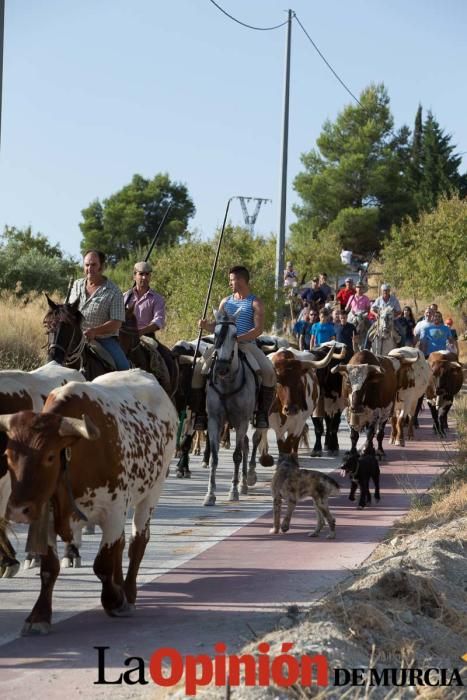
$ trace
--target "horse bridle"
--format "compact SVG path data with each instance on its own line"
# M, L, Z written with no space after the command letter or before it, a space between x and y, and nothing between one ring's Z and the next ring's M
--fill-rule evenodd
M63 365L70 366L76 363L82 356L86 341L85 337L80 327L74 327L73 330L72 335L67 348L56 342L48 343L48 353L55 349L61 350L64 354ZM57 322L50 326L47 332L49 337L53 332L54 338L58 337L63 320L58 320ZM78 332L80 336L75 346L71 351L70 348Z
M228 398L238 393L244 386L246 379L245 366L239 357L239 366L233 378L234 381L237 376L239 371L242 370L243 374L239 387L230 392L222 392L216 387L212 379L213 372L217 359L217 355L215 352L214 357L214 361L212 369L210 373L209 380L210 384L218 395L223 399ZM220 321L215 324L223 327L218 337L216 337L214 348L217 350L221 346L225 339L227 332L227 328L230 324L236 327L235 321ZM231 363L234 356L235 345L228 362Z

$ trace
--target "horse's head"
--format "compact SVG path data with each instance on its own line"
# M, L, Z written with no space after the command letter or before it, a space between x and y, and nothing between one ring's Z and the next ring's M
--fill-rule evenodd
M137 324L137 320L134 311L134 303L125 306L125 321L123 322L119 332L119 341L125 354L127 355L140 345L140 338Z
M48 361L53 360L60 364L73 365L80 356L84 345L84 337L81 330L81 324L83 317L78 308L79 304L79 299L72 303L57 304L46 295L48 303L49 309L43 320L43 324L46 328L47 338Z
M240 311L239 309L234 315L230 315L223 311L215 311L215 318L214 343L216 357L216 373L221 377L226 377L230 372L234 360L237 354L237 337L236 318Z
M381 310L379 318L380 325L379 326L381 335L385 336L389 336L393 330L394 324L394 313L392 307L386 306Z

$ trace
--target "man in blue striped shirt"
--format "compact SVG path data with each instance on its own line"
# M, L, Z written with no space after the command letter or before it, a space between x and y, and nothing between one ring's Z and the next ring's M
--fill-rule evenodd
M262 382L258 399L258 407L255 419L255 427L260 428L269 428L268 420L269 410L275 394L276 376L273 366L256 343L256 339L264 331L264 303L251 292L249 282L250 278L248 270L242 266L234 266L229 271L229 285L233 293L221 300L219 307L219 311L224 311L232 315L240 308L240 312L236 320L239 347L247 356L249 361L253 368L258 368L261 374ZM201 367L197 364L193 373L191 408L196 414L194 427L197 431L206 429L207 423L206 411L205 380ZM198 326L212 333L215 327L215 322L204 319L200 319ZM204 355L206 362L214 352L211 347Z

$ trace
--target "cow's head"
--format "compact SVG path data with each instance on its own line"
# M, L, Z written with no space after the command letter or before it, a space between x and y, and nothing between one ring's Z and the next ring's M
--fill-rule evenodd
M384 370L379 365L369 364L354 364L350 363L346 365L338 365L331 370L332 373L340 372L347 382L350 388L349 392L350 398L350 409L356 413L362 412L364 407L365 394L375 388L379 381L380 375L384 374Z
M285 356L275 358L274 365L277 376L276 395L280 413L285 416L293 416L307 409L305 377L308 373L313 371L311 368L293 357Z
M8 518L16 522L28 523L38 518L43 505L53 494L61 477L62 465L61 453L65 448L70 447L79 439L96 440L100 434L98 428L85 416L80 419L63 417L50 413L35 413L31 411L25 411L14 414L0 415L0 431L4 431L7 436L5 454L11 478L12 489L7 512Z
M433 353L429 360L430 367L432 371L432 385L435 395L439 397L447 396L452 397L460 390L463 382L463 370L462 366L459 362L451 360L450 357L443 357L441 353Z

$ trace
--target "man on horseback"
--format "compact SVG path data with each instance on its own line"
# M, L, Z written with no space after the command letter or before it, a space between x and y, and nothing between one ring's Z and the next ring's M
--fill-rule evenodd
M153 373L166 391L171 395L171 383L170 368L174 362L169 350L156 339L155 333L165 327L165 299L150 287L152 267L148 261L140 261L135 263L133 272L134 286L124 294L125 309L131 309L135 317L142 345L150 355L149 368Z
M135 262L133 275L134 281L134 286L124 294L124 300L125 306L129 306L133 304L133 311L137 320L139 334L155 339L155 332L164 328L165 324L165 302L164 298L150 287L150 280L152 271L152 267L150 263L145 261Z
M377 297L372 305L371 310L379 315L384 308L390 307L393 310L394 326L402 338L405 330L401 326L399 319L402 314L400 303L396 296L391 293L391 286L384 282L381 286L381 296Z
M70 304L79 299L79 310L84 318L82 328L85 338L89 341L97 341L112 357L118 370L128 370L130 365L118 341L119 330L125 318L123 295L119 288L104 275L105 256L102 252L95 250L87 250L84 255L84 269L85 277L74 282L69 299Z
M249 284L249 272L244 266L234 266L229 271L229 285L233 293L220 302L219 311L224 311L230 315L239 311L236 321L237 327L239 349L245 353L250 364L261 373L262 381L258 401L258 408L255 419L255 427L260 428L269 428L268 420L269 410L275 395L276 376L273 366L256 343L256 339L264 331L264 303L251 292ZM191 408L196 413L194 430L204 430L207 426L205 387L206 375L209 369L208 361L215 350L210 348L205 354L204 371L200 363L196 363L193 375L192 385ZM212 333L216 324L205 319L200 319L198 326Z

